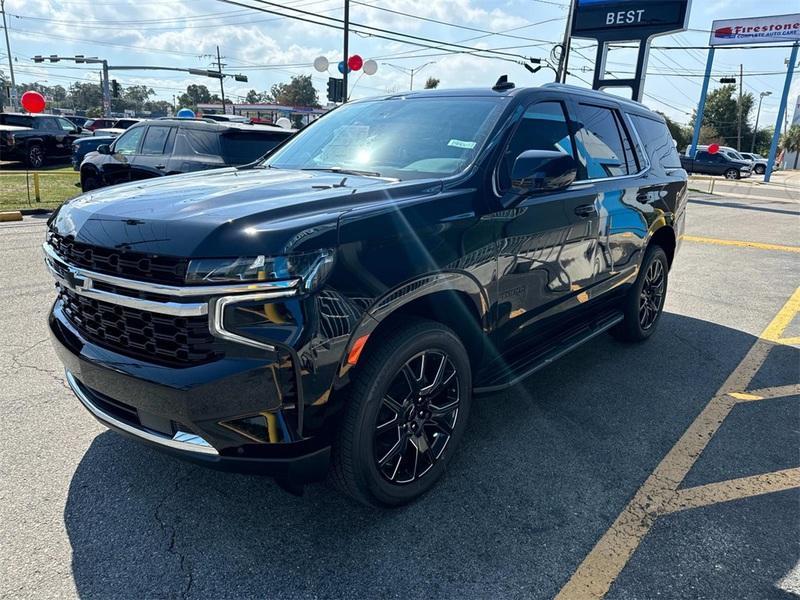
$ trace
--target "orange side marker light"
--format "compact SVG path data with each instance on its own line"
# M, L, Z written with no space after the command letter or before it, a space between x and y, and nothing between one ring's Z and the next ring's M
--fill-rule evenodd
M355 365L356 364L367 341L369 335L364 335L356 340L353 345L350 351L348 356L347 363L351 365Z

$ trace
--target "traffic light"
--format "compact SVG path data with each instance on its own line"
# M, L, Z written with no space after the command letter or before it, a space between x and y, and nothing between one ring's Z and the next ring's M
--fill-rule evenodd
M733 84L737 83L737 79L734 77L724 77L720 78L720 83L725 84Z
M119 84L117 80L112 80L111 83L111 89L112 97L115 98L119 98L120 96L120 88Z
M343 102L344 96L343 79L339 78L329 77L327 85L327 97L330 102Z

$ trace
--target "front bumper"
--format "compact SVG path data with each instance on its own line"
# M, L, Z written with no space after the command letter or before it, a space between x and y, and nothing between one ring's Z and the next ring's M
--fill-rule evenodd
M269 475L288 485L300 485L325 478L330 455L330 445L324 437L299 438L293 432L272 377L278 357L266 355L255 357L238 356L187 369L159 367L120 355L98 346L83 338L64 316L57 301L49 318L51 342L66 370L68 383L86 409L105 426L181 458L209 467L231 471ZM265 409L282 424L283 435L274 443L257 443L224 426L225 422L243 415L264 413Z

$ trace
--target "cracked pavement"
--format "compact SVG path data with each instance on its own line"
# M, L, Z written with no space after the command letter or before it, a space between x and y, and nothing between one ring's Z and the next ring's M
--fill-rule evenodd
M797 254L684 242L671 276L666 311L658 333L645 345L627 346L602 335L510 391L476 400L462 445L444 480L420 502L395 511L370 510L350 503L324 484L308 486L304 497L289 496L268 479L217 472L181 462L108 431L90 417L66 387L61 367L47 340L46 314L55 292L41 261L44 219L27 217L24 222L0 225L0 374L0 598L345 598L466 597L553 598L712 397L800 283ZM797 489L674 513L658 518L609 592L607 598L792 598L777 582L798 580L800 521ZM796 397L736 407L687 475L693 486L796 467L800 414ZM797 202L759 200L756 206L726 196L689 204L688 235L797 245ZM759 387L798 383L798 349L787 347L768 358L754 378ZM800 336L800 318L796 318L788 333Z

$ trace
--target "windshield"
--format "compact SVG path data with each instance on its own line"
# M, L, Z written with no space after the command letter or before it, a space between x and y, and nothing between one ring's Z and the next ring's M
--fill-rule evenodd
M272 168L342 171L400 179L414 179L452 175L461 171L471 163L483 145L505 106L503 102L493 98L459 97L440 97L436 98L396 98L354 103L340 107L298 134L265 162Z

